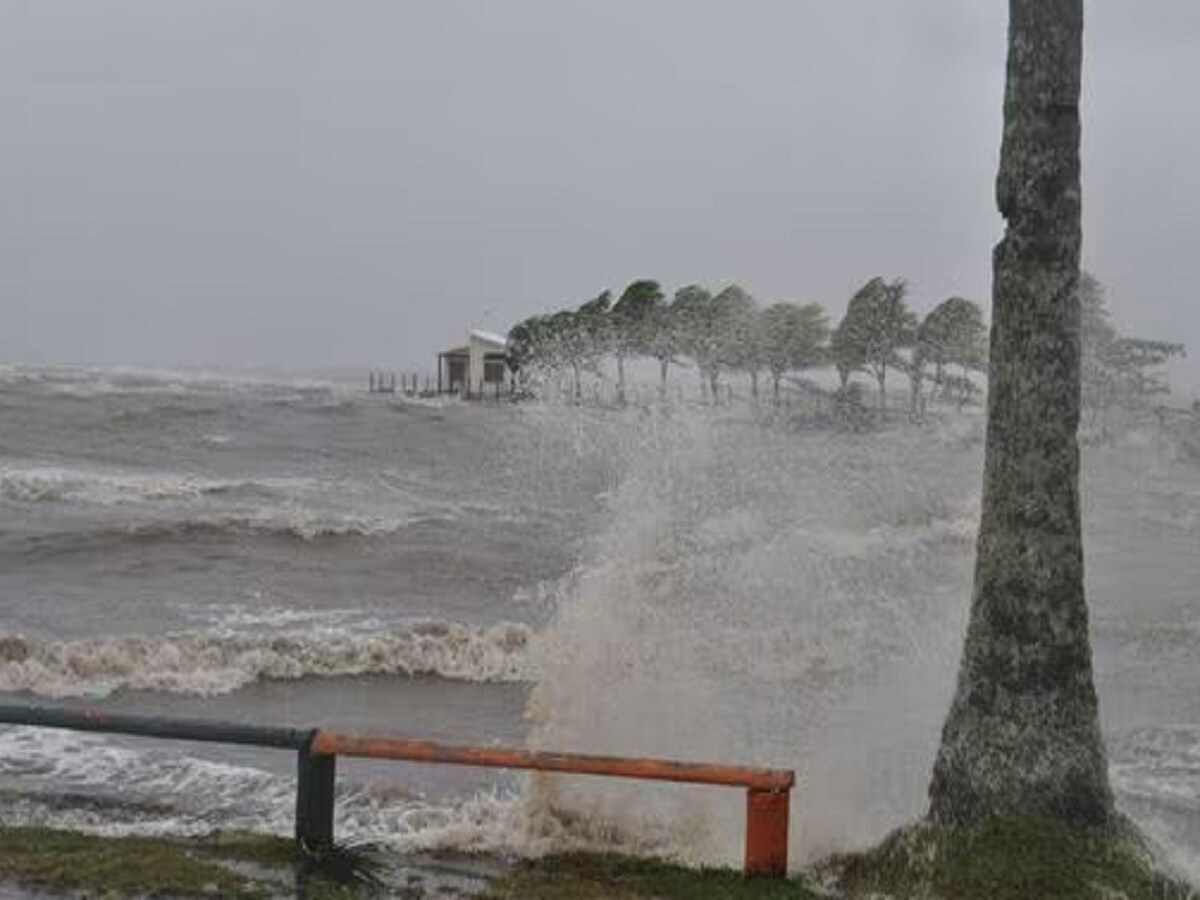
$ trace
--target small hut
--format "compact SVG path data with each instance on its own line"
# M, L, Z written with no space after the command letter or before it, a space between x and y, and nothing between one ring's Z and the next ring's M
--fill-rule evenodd
M504 337L480 330L470 330L467 345L455 347L438 354L438 392L458 393L469 399L481 399L488 396L498 396L512 388L512 373L508 366L507 341Z

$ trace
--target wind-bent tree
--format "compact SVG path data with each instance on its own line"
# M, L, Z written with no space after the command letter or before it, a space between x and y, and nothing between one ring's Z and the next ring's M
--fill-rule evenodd
M665 394L667 383L669 366L681 352L681 339L677 312L674 305L660 301L650 310L645 323L645 337L644 352L658 361L660 368L660 393Z
M1080 280L1079 295L1081 310L1081 361L1082 403L1094 422L1098 415L1115 406L1131 409L1146 408L1155 397L1169 392L1169 387L1160 370L1172 357L1187 355L1183 344L1122 336L1113 325L1105 302L1103 285L1093 276L1085 271Z
M866 361L878 384L880 409L886 408L886 378L889 367L896 366L901 361L897 352L900 348L910 346L915 337L917 325L916 316L906 307L907 284L902 280L897 280L869 294L867 328Z
M650 330L654 325L655 312L663 303L664 295L658 281L643 279L631 282L613 305L610 314L611 326L611 344L617 363L617 390L618 402L624 402L626 385L625 370L625 360L628 356L646 353L652 342Z
M844 387L852 371L863 367L870 371L879 386L881 410L886 404L886 378L888 370L899 362L898 350L911 344L916 332L916 316L906 308L907 285L902 279L888 283L877 276L857 291L848 304L847 311L834 336L832 349L835 364Z
M572 395L576 403L582 399L582 372L586 369L595 371L609 344L609 324L607 318L611 295L606 291L594 299L583 304L576 310L564 310L541 319L537 334L550 368L561 371L562 367L569 367L573 375Z
M946 721L930 788L930 818L939 825L968 825L1003 816L1041 817L1074 826L1114 827L1116 820L1098 719L1084 588L1079 496L1080 334L1080 100L1083 0L1011 0L1004 135L996 196L1007 230L995 253L984 494L972 605L955 699Z
M681 288L676 292L671 309L681 351L695 362L701 379L701 386L704 390L710 383L715 385L719 368L719 346L717 309L711 292L702 286L693 284Z
M712 300L713 317L711 323L713 329L716 349L716 365L710 369L710 387L715 401L717 395L717 376L722 369L747 371L751 376L753 397L758 396L758 373L763 365L756 304L752 296L737 284L732 284L720 291Z
M866 363L866 349L865 340L861 339L859 332L860 314L853 313L849 306L846 313L832 334L830 340L830 358L839 376L842 390L847 389L851 375L855 372L862 370Z
M775 403L779 400L780 380L786 372L808 368L819 364L823 355L823 346L829 335L828 320L823 308L817 303L799 304L779 301L764 310L761 316L764 361L771 375Z
M951 385L965 383L970 370L983 370L987 355L987 328L984 323L982 310L977 303L960 297L951 297L934 308L923 321L918 331L913 353L914 358L933 365L935 389L941 388L944 396L949 396ZM962 380L946 378L946 367L956 363L962 370Z
M548 364L548 339L547 316L534 316L517 323L511 328L508 334L506 359L509 368L519 383L524 383L529 376L531 369Z

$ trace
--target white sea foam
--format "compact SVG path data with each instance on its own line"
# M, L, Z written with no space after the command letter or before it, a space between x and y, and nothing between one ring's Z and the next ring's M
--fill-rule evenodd
M370 634L320 633L309 636L239 636L227 633L204 632L145 637L122 637L64 642L39 642L0 633L0 691L28 692L47 697L104 696L121 689L140 689L199 695L225 694L261 679L292 680L307 677L332 677L374 674L401 675L434 675L450 679L481 682L530 680L534 676L529 651L535 635L527 625L506 623L480 628L442 621L416 622L402 629Z
M219 393L290 392L298 398L320 394L344 393L348 387L327 380L281 375L145 368L124 366L95 368L87 367L52 367L9 365L0 369L0 386L33 386L52 395L85 399L114 395L151 395L184 396Z
M0 807L0 826L37 825L111 835L194 835L232 829L287 835L293 828L295 779L244 765L219 763L161 747L131 747L104 736L22 727L0 729L0 784L19 785L20 791L7 793ZM682 852L667 835L634 837L588 826L586 821L556 817L546 804L531 801L540 786L523 778L514 780L501 776L504 782L487 789L432 800L383 785L357 784L343 777L339 779L335 807L335 832L344 841L368 840L406 853L445 849L533 856L576 850L610 850L681 857Z
M301 478L215 479L192 475L171 473L139 473L41 465L2 464L0 468L0 498L18 502L72 502L104 506L150 502L190 500L242 491L285 493L312 486L316 482Z
M385 537L396 533L408 525L432 517L420 515L400 517L317 510L298 505L263 507L243 512L204 514L180 520L157 521L118 529L122 534L137 538L168 537L193 533L272 534L310 540L326 537Z

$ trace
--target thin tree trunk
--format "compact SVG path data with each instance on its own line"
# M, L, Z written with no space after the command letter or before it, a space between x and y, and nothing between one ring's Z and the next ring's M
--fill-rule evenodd
M759 374L757 370L751 370L751 389L752 397L756 402L759 397Z
M623 352L618 351L616 354L618 376L617 381L617 402L622 405L625 401L626 394L625 375L625 361Z
M996 196L1008 228L995 253L987 436L982 517L978 540L974 594L955 699L946 721L930 789L930 818L941 824L968 825L996 815L1043 816L1075 825L1112 827L1116 820L1098 720L1085 595L1078 484L1079 363L1080 137L1079 104L1082 57L1083 0L1010 0L1009 52L1004 137Z

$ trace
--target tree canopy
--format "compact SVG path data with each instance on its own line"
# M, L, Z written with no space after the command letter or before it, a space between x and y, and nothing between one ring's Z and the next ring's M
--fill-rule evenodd
M626 361L642 356L659 362L661 391L665 389L671 364L695 367L707 394L715 400L722 376L740 373L750 377L752 395L757 396L758 374L769 372L776 401L786 373L833 365L845 389L857 372L869 375L878 386L881 409L885 404L888 372L899 369L909 377L913 417L923 417L928 399L939 397L961 405L983 393L976 379L988 366L988 330L980 304L957 295L941 301L920 320L908 307L908 284L902 279L875 277L863 284L848 301L845 313L832 331L826 310L818 303L773 302L762 306L741 285L729 284L716 293L701 284L680 287L669 304L660 281L643 277L630 282L615 301L607 290L581 305L519 321L509 332L509 364L520 381L570 373L578 397L583 374L603 377L605 358L616 359L618 401L626 399ZM1145 406L1167 390L1163 364L1184 352L1181 344L1123 336L1112 323L1100 282L1085 272L1079 284L1082 391L1085 410Z

